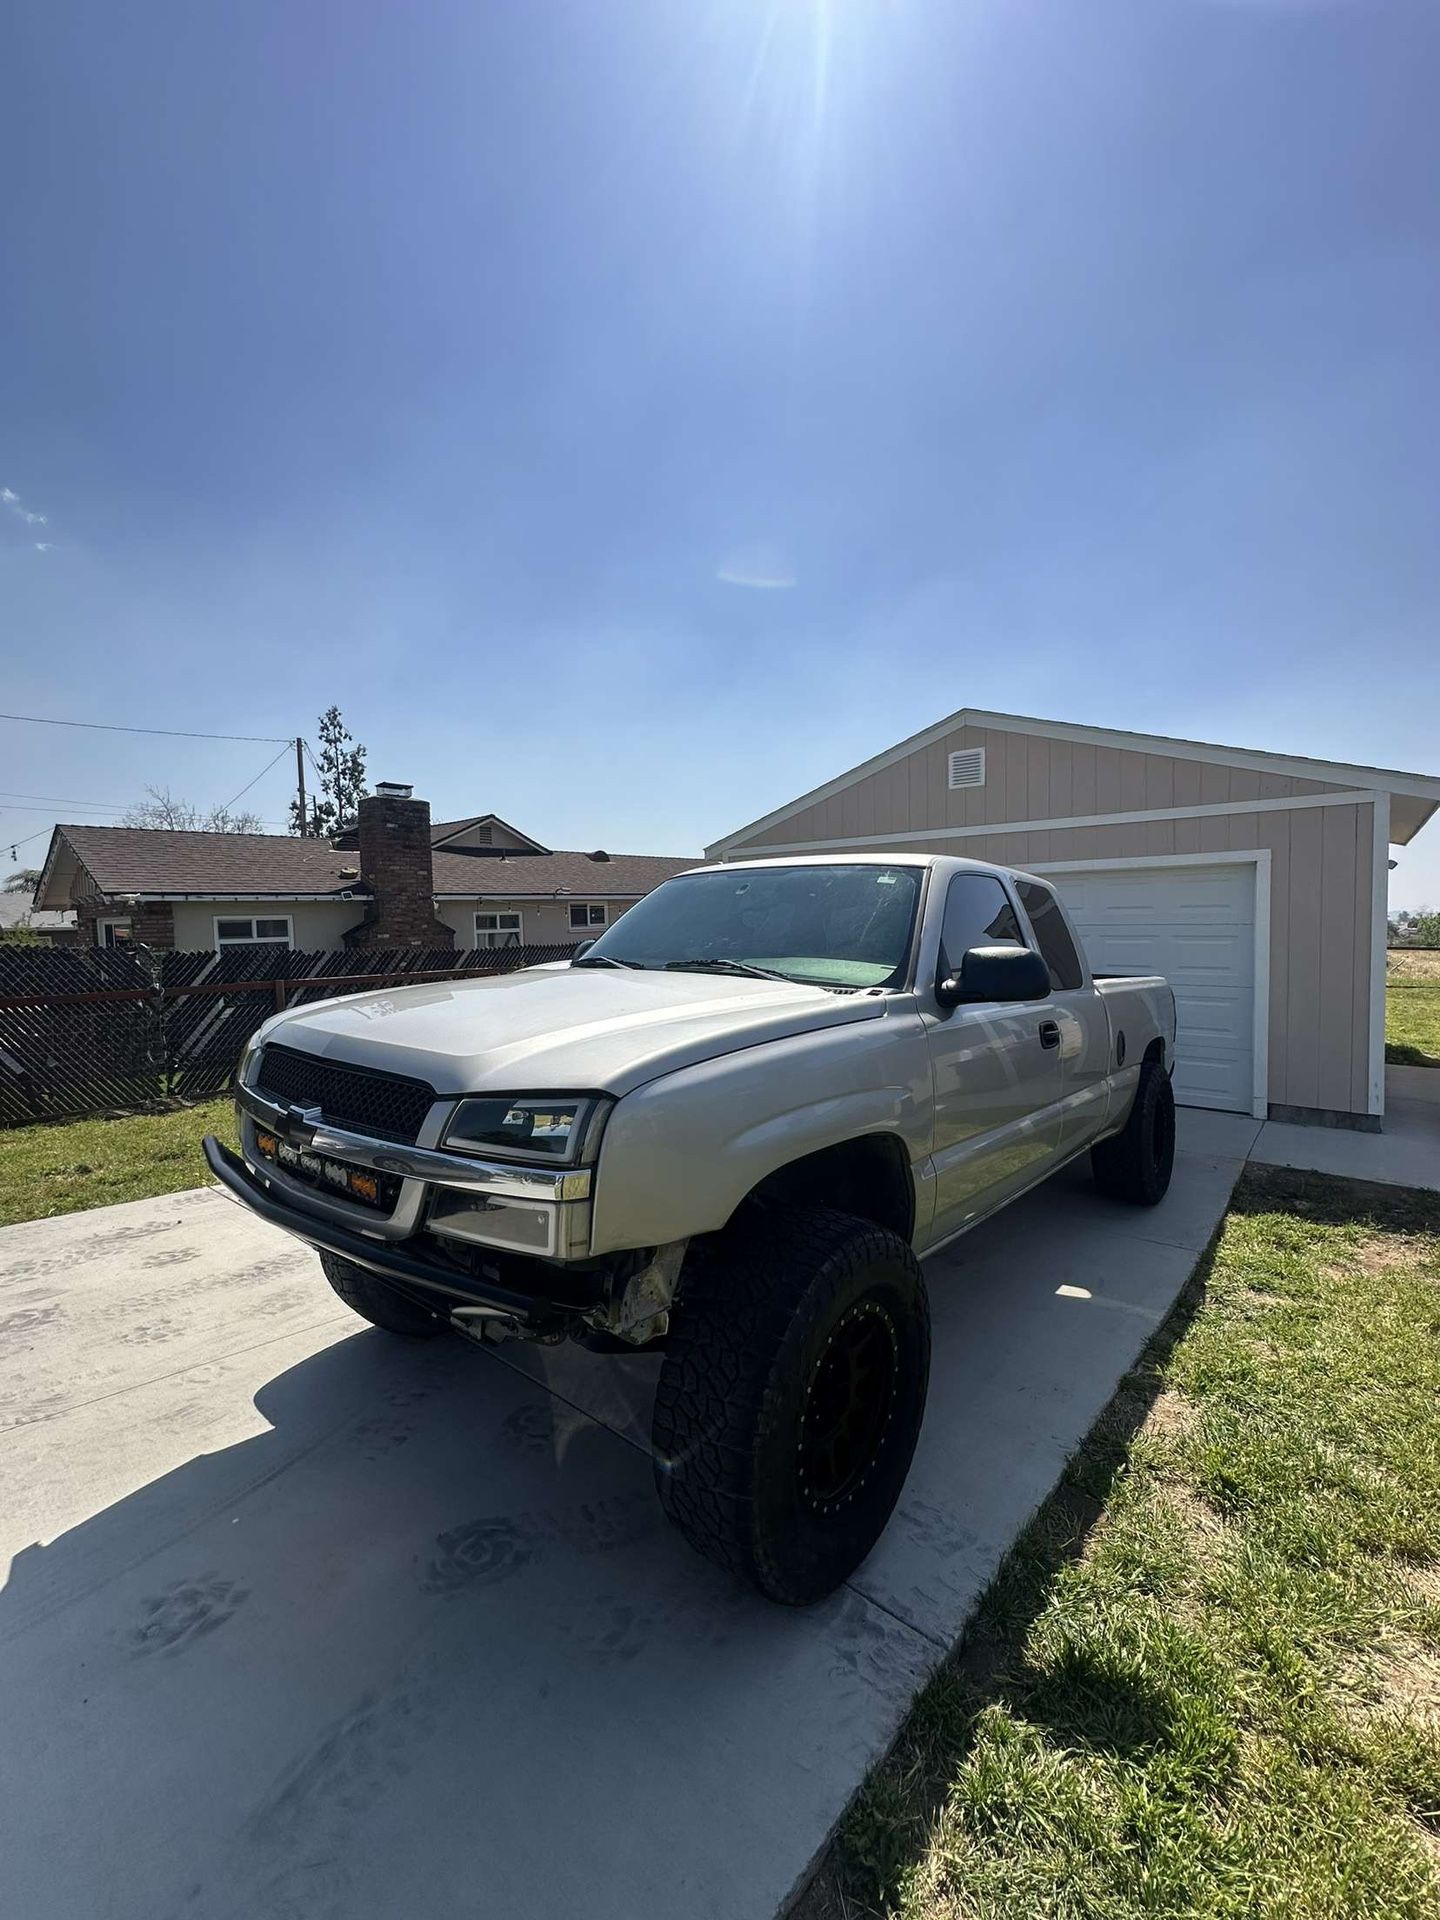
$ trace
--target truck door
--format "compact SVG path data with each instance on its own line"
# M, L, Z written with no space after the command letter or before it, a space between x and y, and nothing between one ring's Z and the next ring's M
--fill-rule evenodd
M925 1013L934 1091L933 1161L936 1199L932 1238L945 1238L1041 1177L1059 1155L1062 1084L1055 1007L1048 1000L1021 1004L977 1003L943 1009L931 998ZM958 970L964 952L972 946L1010 942L1028 945L1011 898L997 875L959 872L950 879L945 900L937 978Z
M1061 1149L1066 1158L1103 1129L1108 1111L1112 1066L1109 1021L1105 1005L1094 988L1062 906L1053 890L1042 882L1028 878L1017 880L1017 891L1034 935L1033 943L1049 967L1055 1013L1061 1036L1059 1052L1062 1083Z

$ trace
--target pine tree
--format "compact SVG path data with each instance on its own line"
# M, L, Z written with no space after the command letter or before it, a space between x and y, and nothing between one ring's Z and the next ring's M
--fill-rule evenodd
M354 822L359 801L368 791L366 776L367 748L353 741L337 706L332 705L319 719L318 731L320 750L317 761L320 777L320 793L308 797L308 815L304 830L313 837L328 837ZM290 802L290 832L301 832L298 796Z

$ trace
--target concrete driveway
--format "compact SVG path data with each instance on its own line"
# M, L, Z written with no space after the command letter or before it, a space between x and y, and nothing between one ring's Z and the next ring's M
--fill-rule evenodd
M1099 1198L1081 1174L1064 1175L929 1265L936 1335L930 1409L900 1512L850 1587L805 1613L771 1608L695 1557L659 1518L644 1441L658 1361L600 1359L569 1349L484 1352L456 1341L414 1347L362 1326L327 1291L312 1255L207 1189L0 1231L0 1565L10 1561L0 1607L0 1911L33 1920L408 1919L412 1916L767 1917L791 1894L1014 1538L1192 1270L1255 1138L1256 1122L1186 1112L1175 1186L1161 1209L1139 1214Z

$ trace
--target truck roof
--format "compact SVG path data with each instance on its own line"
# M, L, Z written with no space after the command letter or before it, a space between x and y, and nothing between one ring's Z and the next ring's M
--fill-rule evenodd
M807 866L863 865L867 864L890 867L903 866L919 869L941 866L954 870L972 869L978 872L1016 874L1025 871L1005 864L940 853L898 850L868 852L836 852L748 859L732 859L702 863L683 871L687 874L709 871Z

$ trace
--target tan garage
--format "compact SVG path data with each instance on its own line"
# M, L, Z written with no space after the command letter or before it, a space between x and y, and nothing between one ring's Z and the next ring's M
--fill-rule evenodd
M1061 889L1099 972L1164 972L1175 987L1179 1020L1175 1087L1186 1104L1376 1128L1384 1109L1384 961L1388 846L1408 843L1440 805L1440 778L965 709L707 848L712 859L884 848L964 854L1044 874Z

